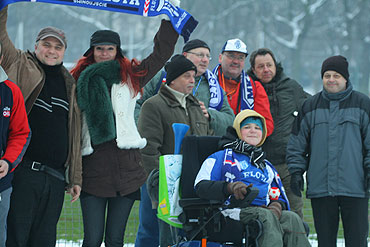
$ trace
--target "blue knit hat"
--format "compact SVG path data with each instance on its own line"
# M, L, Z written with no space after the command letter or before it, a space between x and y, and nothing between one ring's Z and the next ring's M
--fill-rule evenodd
M256 117L249 117L245 119L241 122L240 127L241 128L246 125L250 123L253 123L259 126L261 130L262 131L263 131L262 122L260 118Z

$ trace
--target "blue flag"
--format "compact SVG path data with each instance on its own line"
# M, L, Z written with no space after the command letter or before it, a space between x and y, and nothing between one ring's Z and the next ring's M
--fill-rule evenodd
M27 2L43 2L47 3L68 5L89 8L105 10L152 17L153 16L164 14L169 17L174 28L179 34L183 36L185 42L189 39L191 32L194 30L198 23L188 12L175 6L168 0L0 0L0 10L9 4L22 1Z

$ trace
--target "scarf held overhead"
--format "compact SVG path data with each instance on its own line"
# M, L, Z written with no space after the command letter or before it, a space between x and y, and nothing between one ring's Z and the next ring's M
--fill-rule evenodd
M163 14L168 16L174 28L179 34L183 36L185 42L187 42L193 30L194 30L198 23L188 12L175 6L168 0L98 0L0 0L0 10L9 4L22 1L27 2L40 2L67 5L111 11L151 17Z

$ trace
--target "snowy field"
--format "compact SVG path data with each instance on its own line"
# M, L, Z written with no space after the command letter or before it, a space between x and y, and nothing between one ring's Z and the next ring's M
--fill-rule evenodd
M60 239L57 243L56 247L78 247L82 245L82 241L78 242L79 243L69 241L61 240ZM338 239L337 242L337 246L340 247L345 246L344 241L344 239ZM312 247L316 247L318 246L317 241L313 240L310 240L311 245ZM134 247L134 244L125 244L124 247ZM101 247L105 247L104 242L101 246ZM368 243L368 247L370 247L370 243Z

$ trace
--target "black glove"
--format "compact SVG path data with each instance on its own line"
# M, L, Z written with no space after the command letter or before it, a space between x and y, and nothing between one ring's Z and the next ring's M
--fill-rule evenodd
M290 187L292 191L296 196L300 197L302 196L301 191L305 190L304 189L304 185L303 174L301 171L295 171L297 172L293 172L291 175Z

